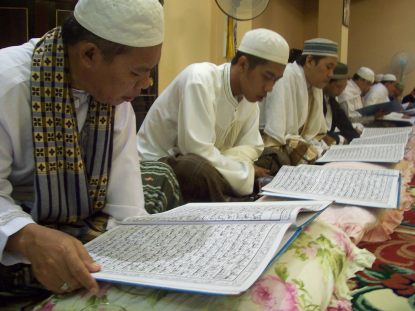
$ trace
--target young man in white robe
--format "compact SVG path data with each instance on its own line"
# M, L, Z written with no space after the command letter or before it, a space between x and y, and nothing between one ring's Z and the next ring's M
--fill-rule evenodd
M322 89L330 80L337 62L337 43L323 38L317 38L305 41L302 55L296 62L288 64L282 78L275 85L272 92L261 104L261 114L265 114L265 126L263 130L263 137L265 145L265 149L257 165L268 169L273 176L282 165L287 164L295 165L314 161L317 157L327 146L322 138L326 136L327 128L323 111L323 93Z
M377 73L379 74L375 74L374 84L381 83L382 80L384 75L383 73Z
M369 91L374 81L375 77L373 70L367 67L360 67L353 76L352 79L348 79L347 85L343 92L338 96L338 102L349 117L361 116L357 113L353 113L357 110L364 106L362 97Z
M282 75L288 60L289 48L284 38L275 32L265 29L255 29L246 33L242 39L237 52L231 63L226 63L219 66L211 63L201 63L193 64L184 69L160 95L150 109L137 135L137 148L142 160L162 160L168 163L176 173L185 202L239 200L239 197L249 196L253 191L255 178L269 173L261 168L254 168L254 162L263 151L263 144L258 129L259 108L256 102L262 100L272 89L275 83Z
M364 106L368 106L388 102L390 101L390 97L394 95L395 89L395 85L397 80L395 75L391 74L384 74L381 83L378 83L372 86L364 98Z

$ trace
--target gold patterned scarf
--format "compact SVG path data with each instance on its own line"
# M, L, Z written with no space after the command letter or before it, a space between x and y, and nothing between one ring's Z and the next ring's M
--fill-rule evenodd
M44 223L74 223L91 215L104 207L112 155L113 126L115 109L110 105L99 103L92 99L89 104L87 118L81 133L79 132L73 96L71 88L67 53L62 40L60 26L48 32L37 44L32 57L31 78L31 94L33 135L35 168L35 205L31 212L32 216L36 221Z

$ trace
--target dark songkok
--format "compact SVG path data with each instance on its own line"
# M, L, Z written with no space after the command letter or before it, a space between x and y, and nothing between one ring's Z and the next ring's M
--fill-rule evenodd
M339 62L338 62L334 70L334 73L331 79L334 80L340 80L347 79L348 77L348 68L346 64Z

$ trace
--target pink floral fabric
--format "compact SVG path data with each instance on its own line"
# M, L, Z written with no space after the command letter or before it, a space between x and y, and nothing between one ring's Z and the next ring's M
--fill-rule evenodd
M316 220L303 231L284 254L272 263L250 289L241 295L229 296L216 296L184 293L139 287L127 286L106 283L101 284L101 291L97 297L88 295L83 291L62 296L52 296L34 309L38 311L78 311L88 306L116 306L123 310L145 311L172 310L217 310L232 311L236 310L271 311L339 310L346 311L352 310L350 302L351 298L347 282L356 272L372 265L374 257L370 252L360 249L353 244L345 233L336 227Z
M267 275L256 282L250 290L250 294L254 303L263 307L264 310L269 310L292 311L296 311L301 310L297 307L299 303L298 300L298 294L296 286L290 282L285 282L277 276Z

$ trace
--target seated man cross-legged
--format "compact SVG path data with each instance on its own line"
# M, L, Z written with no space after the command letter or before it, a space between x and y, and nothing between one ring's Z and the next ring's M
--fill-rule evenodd
M255 29L246 33L241 41L238 51L232 62L219 66L209 63L192 64L182 71L157 99L150 109L137 135L137 148L142 160L162 160L169 164L176 173L185 202L211 201L222 202L249 195L253 192L254 178L268 172L254 167L254 162L263 151L263 143L258 130L259 109L256 102L262 100L272 89L276 81L282 76L289 53L289 48L285 39L275 32L265 29Z
M91 240L105 231L110 216L118 220L131 216L146 215L139 159L135 144L136 127L134 113L130 101L150 85L150 72L159 63L164 31L164 19L162 5L156 0L129 0L105 1L79 0L72 15L60 26L51 30L40 39L33 39L23 45L0 49L0 170L0 306L2 296L15 297L26 291L32 296L32 288L64 293L84 288L96 294L100 288L90 273L100 270L82 243Z
M299 59L293 63L288 64L283 76L275 85L270 95L260 103L261 115L265 116L265 124L263 130L263 138L265 146L265 150L256 164L270 170L271 175L275 175L282 165L296 165L306 163L313 163L320 154L327 148L327 144L333 143L333 139L327 136L327 127L323 111L323 90L333 75L333 71L337 63L337 43L323 38L317 38L304 41L304 49Z

